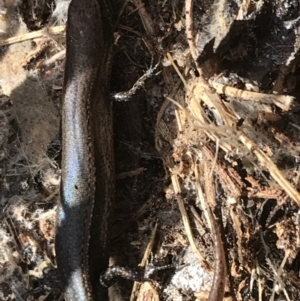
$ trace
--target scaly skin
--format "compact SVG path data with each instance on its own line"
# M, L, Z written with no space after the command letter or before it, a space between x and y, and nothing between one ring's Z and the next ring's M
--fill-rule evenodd
M214 269L214 274L212 286L208 299L208 301L222 301L224 296L225 285L226 277L226 263L224 249L219 228L213 215L210 208L208 210L209 218L211 223L212 239L214 243L215 264Z
M67 45L64 88L62 110L62 163L61 202L58 210L57 219L56 248L57 262L65 295L65 301L81 301L108 300L107 290L99 286L99 274L108 267L109 217L115 189L114 180L114 164L112 114L112 106L108 96L108 89L110 77L113 37L111 4L111 0L72 0L69 8L66 39Z

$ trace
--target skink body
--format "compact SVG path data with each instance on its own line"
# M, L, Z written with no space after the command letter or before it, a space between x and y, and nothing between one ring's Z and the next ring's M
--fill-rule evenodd
M208 212L211 223L211 227L212 237L214 244L215 263L214 268L214 274L212 286L208 299L208 301L223 301L226 277L226 264L223 244L221 239L221 235L218 226L211 210L209 208Z
M112 109L108 94L110 74L113 36L110 4L110 0L72 0L69 8L66 39L67 47L62 112L62 163L61 202L58 210L57 221L56 246L57 262L65 294L65 300L72 301L108 300L107 291L99 287L99 275L108 266L109 216L114 194L114 164L112 118Z
M67 28L67 49L62 114L62 167L61 200L57 217L56 250L58 267L67 301L108 301L107 290L100 287L99 282L99 274L106 269L108 264L109 232L109 218L114 195L114 166L112 116L112 110L108 95L112 52L112 19L111 0L72 0L69 9ZM212 234L215 246L215 271L212 288L207 301L219 301L223 300L226 273L224 251L218 227L211 213L210 219L212 223Z

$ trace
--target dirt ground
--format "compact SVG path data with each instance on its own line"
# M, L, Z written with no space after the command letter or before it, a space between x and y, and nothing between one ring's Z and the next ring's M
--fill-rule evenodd
M173 264L174 268L158 272L154 277L161 287L154 288L148 283L134 285L126 280L120 280L110 291L122 297L113 300L206 300L212 284L215 251L206 214L207 206L211 207L220 230L226 257L227 275L224 300L300 300L300 210L300 171L299 156L300 146L299 91L300 0L194 0L124 1L118 0L115 7L118 20L115 32L115 51L111 85L111 93L130 90L140 77L147 77L144 85L140 85L128 102L114 102L114 132L117 185L111 255L115 263L134 268L152 253L159 264ZM69 0L0 0L0 210L0 300L63 300L56 264L54 246L56 208L59 201L60 167L60 116L65 54L65 25Z

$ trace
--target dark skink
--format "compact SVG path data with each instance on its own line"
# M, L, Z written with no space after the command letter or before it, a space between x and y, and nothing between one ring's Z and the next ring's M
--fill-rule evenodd
M208 299L208 301L223 301L224 295L226 276L226 263L223 244L221 237L220 231L212 212L209 207L208 211L209 217L211 224L212 239L214 243L214 251L215 257L214 274L212 286Z
M112 108L108 93L112 55L113 38L111 0L72 0L69 8L66 39L67 47L62 112L62 163L61 202L58 210L57 221L56 246L57 263L62 282L66 300L73 301L108 300L107 291L99 286L99 274L106 269L108 265L109 217L114 195L114 164L112 114Z

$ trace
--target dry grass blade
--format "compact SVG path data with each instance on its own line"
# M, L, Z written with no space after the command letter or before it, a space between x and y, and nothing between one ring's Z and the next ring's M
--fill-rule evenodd
M23 41L35 39L40 38L47 38L52 35L58 35L63 33L64 31L65 33L66 26L64 25L60 25L62 26L57 26L39 30L22 35L14 37L13 37L0 41L0 46L9 45L16 43L23 42Z
M202 255L198 249L195 243L195 241L191 228L189 220L184 204L183 200L180 194L182 192L181 191L178 179L176 175L172 175L171 177L174 190L175 190L177 200L180 212L181 212L182 219L188 239L192 249L202 264L204 268L208 270L208 271L212 271L212 269L208 263Z
M229 153L236 149L236 151L242 154L246 150L239 150L242 146L236 144L236 140L242 142L244 146L249 151L255 154L260 163L265 169L269 171L271 175L274 179L289 196L300 206L300 194L283 175L274 162L260 149L258 145L241 130L239 130L234 126L237 122L234 118L234 114L231 114L217 95L216 93L213 93L203 81L197 81L193 89L192 88L193 94L189 96L190 99L188 108L191 110L193 116L195 116L202 124L206 119L200 115L204 113L201 104L202 102L211 108L213 113L217 120L224 123L227 127L222 136L219 136L220 148ZM206 131L206 133L210 139L216 142L218 137L216 131L212 132ZM231 138L230 141L225 139L226 135Z
M293 105L294 99L294 97L286 95L280 95L260 93L251 91L243 90L228 86L222 84L211 80L209 82L211 86L215 89L217 93L222 94L223 94L230 97L234 97L245 100L245 101L249 100L261 102L261 103L274 104L283 110L286 111L290 110Z
M269 171L272 176L282 188L297 204L300 208L300 195L298 191L289 183L278 168L268 156L262 151L260 149L255 142L250 139L246 134L241 131L237 132L239 140L251 151L256 155L262 165Z
M144 252L144 254L141 263L138 265L141 267L145 267L147 263L147 261L151 254L153 247L157 231L158 225L157 221L151 235L150 240ZM136 300L136 296L137 296L141 287L141 284L135 281L131 292L130 301L132 301Z

